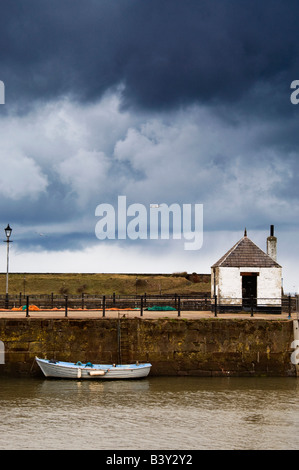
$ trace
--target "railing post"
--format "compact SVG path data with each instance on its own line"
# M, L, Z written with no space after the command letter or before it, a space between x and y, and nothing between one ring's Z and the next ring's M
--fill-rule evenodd
M251 317L255 316L253 314L253 295L251 295Z
M118 364L121 364L121 328L120 317L118 316L117 334L118 354Z
M29 317L29 296L27 296L26 299L26 317Z
M178 312L178 317L182 316L181 315L181 307L180 296L177 296L177 300L178 308L177 306Z
M68 315L68 297L69 296L65 295L65 317L69 316Z
M217 317L217 296L215 293L214 298L214 306L215 310L214 312L214 316Z
M105 317L105 311L106 305L105 304L106 298L104 294L103 297L103 312L102 316Z
M84 294L82 291L81 298L81 309L83 310L85 306L84 299Z
M288 319L291 319L291 295L289 295L288 298Z
M143 296L141 296L140 301L140 316L143 316Z

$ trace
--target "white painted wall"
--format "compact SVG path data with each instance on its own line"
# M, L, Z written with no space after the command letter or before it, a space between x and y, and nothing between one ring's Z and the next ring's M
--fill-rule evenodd
M281 301L281 289L282 269L273 267L271 268L259 268L260 275L257 280L257 288L258 304L276 305L280 305Z
M248 268L244 267L240 268L234 267L215 267L216 291L214 293L214 273L212 267L211 276L211 295L217 294L219 303L223 305L242 305L242 279L241 272L255 272L260 274L257 277L257 305L280 305L281 301L281 289L282 269L277 267L267 268Z

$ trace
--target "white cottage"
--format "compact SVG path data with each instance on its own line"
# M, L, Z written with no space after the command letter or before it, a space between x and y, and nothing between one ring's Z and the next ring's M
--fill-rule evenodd
M270 230L270 235L267 239L267 253L264 252L247 237L246 229L242 238L223 256L211 267L211 291L212 297L217 294L217 303L221 311L248 309L253 305L258 311L263 311L281 313L282 273L282 267L276 262L277 246L277 240L274 234L274 227L272 224Z

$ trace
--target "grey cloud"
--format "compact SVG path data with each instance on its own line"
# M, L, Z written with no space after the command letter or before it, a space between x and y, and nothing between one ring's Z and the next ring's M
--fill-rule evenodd
M261 83L274 84L270 88L281 94L278 105L283 107L283 95L287 83L295 78L298 67L298 56L296 46L298 42L297 18L299 7L296 1L271 0L257 1L224 0L213 2L206 0L173 0L140 2L139 0L59 1L28 0L24 2L18 0L1 4L0 35L1 52L0 56L1 78L7 83L7 101L23 103L37 100L44 101L68 94L80 100L92 101L101 97L106 91L122 85L123 106L159 110L168 109L195 102L215 104L224 103L236 103Z
M34 225L44 225L42 231L55 225L57 231L64 235L38 239L39 244L52 249L65 243L65 248L79 246L84 239L89 244L94 237L95 209L97 205L104 202L116 204L118 195L126 194L129 204L137 202L147 205L151 203L204 203L205 229L215 229L220 226L236 229L250 219L255 227L263 223L271 223L271 218L279 216L284 223L295 216L293 201L298 199L297 185L288 195L287 186L293 183L292 169L297 157L291 153L285 155L282 147L271 143L272 125L268 124L261 130L261 124L247 121L232 124L217 116L206 107L192 107L168 114L130 115L125 116L115 105L116 97L112 95L104 101L88 106L62 102L46 113L41 106L35 114L7 120L0 138L3 146L14 130L16 134L13 145L16 155L25 155L31 158L47 182L46 191L41 191L36 199L30 199L30 191L35 190L35 179L25 172L27 197L2 199L1 218L4 224L10 216L9 222L23 225L29 232ZM77 227L82 225L84 219L84 231L79 236ZM90 125L95 119L98 124L90 129ZM0 157L5 160L6 154L1 152ZM29 243L29 239L25 237L23 243ZM112 111L113 119L107 120ZM15 180L14 176L10 181L11 186ZM68 228L63 228L65 223L69 224Z

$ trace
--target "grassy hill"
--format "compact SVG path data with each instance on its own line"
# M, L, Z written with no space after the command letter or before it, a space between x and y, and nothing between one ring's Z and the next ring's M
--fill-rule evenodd
M127 295L142 294L145 292L149 294L191 293L210 292L210 275L206 274L194 274L189 275L186 273L162 274L105 274L67 273L63 274L55 273L11 273L9 276L9 294L17 294L21 293L26 295L35 294L60 294L77 295L82 293L91 294L112 295L113 293ZM5 294L6 286L6 274L0 273L0 294Z

